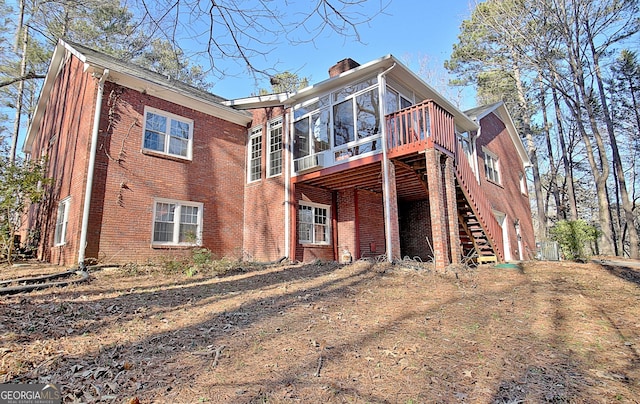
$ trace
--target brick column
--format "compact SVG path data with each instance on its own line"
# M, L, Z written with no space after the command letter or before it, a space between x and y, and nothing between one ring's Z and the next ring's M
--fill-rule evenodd
M447 216L442 174L442 169L440 165L440 152L433 148L426 150L425 154L427 175L427 181L429 192L429 199L433 246L435 257L435 262L436 268L442 269L450 263L449 258L449 238L447 222Z
M446 202L449 233L449 236L451 263L456 264L461 262L462 249L460 241L456 190L455 184L454 161L453 157L447 156L445 159L443 170L443 177Z

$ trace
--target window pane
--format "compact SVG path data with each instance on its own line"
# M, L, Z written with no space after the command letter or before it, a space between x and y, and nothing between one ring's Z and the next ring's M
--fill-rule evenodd
M166 126L166 118L160 115L151 112L147 112L146 123L146 129L151 130L156 132L167 133Z
M161 203L160 202L156 204L156 216L155 221L168 222L173 222L174 220L175 204Z
M249 171L250 181L260 180L261 176L262 166L261 167L262 159L262 130L254 132L259 134L250 138L250 152Z
M343 100L349 96L375 84L377 81L376 77L371 79L367 80L351 86L342 89L334 93L334 101L339 101Z
M197 224L198 222L198 207L194 206L182 206L181 209L181 221L180 219L181 224Z
M317 153L326 150L330 149L329 136L330 115L328 109L324 110L312 115L311 118L312 130L314 138L314 152Z
M154 225L154 237L153 242L173 242L173 223L157 222Z
M385 96L385 114L389 114L397 111L399 107L399 97L398 93L393 90L388 86Z
M311 237L313 225L308 223L301 223L299 226L299 242L303 243L304 242L308 243L312 242L312 238Z
M164 134L159 133L147 130L145 132L144 144L144 148L157 151L164 152L164 141L165 137Z
M169 154L177 155L186 157L188 152L188 139L184 139L180 138L170 137L169 144Z
M197 241L197 224L185 224L181 223L179 231L179 242L194 243Z
M189 124L187 123L174 120L172 120L171 123L171 136L186 139L190 138L189 137Z
M309 145L309 117L296 121L294 124L294 159L300 158L306 156L310 154Z
M372 136L377 135L379 130L379 118L378 114L379 110L378 91L372 90L360 95L356 97L357 122L358 128L358 137L360 139Z
M355 140L354 133L354 126L353 107L352 100L348 100L334 106L333 114L334 116L334 146L339 146Z

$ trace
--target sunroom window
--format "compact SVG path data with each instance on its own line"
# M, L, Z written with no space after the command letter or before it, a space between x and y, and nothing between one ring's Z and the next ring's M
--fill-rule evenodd
M330 149L329 136L330 127L329 129L330 118L328 109L324 108L302 117L294 122L294 158L296 159L307 156L311 154L318 153Z

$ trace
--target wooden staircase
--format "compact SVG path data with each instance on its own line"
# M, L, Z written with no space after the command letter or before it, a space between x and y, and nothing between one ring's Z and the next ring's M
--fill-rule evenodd
M504 260L502 237L502 230L494 216L489 202L483 190L479 185L463 150L460 144L457 144L456 157L456 194L459 224L459 233L464 257L476 257L477 262L495 262Z
M492 257L497 257L493 247L479 219L458 185L456 189L460 241L464 257L472 258L476 261L491 260Z

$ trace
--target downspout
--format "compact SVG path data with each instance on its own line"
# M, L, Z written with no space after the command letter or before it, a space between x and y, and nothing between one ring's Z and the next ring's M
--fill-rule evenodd
M386 254L388 262L393 262L393 255L394 253L392 244L391 222L389 192L390 192L388 159L386 123L381 124L381 133L383 156L382 164L383 172L383 187L384 209L385 236L386 250ZM383 102L386 88L386 84L385 75L397 65L395 63L386 70L378 74L378 93L379 99L381 120L384 120L385 114L385 103Z
M80 268L84 268L85 254L87 239L91 197L94 177L94 170L97 151L100 118L102 110L102 105L104 88L104 84L109 74L109 69L105 69L98 83L98 87L91 140L91 146L87 172L87 179L84 199L82 223L79 247L78 264Z
M284 187L284 206L285 210L284 214L285 240L285 247L284 256L288 257L292 260L291 251L291 233L290 213L291 207L290 188L292 165L291 152L291 143L289 137L290 130L289 129L289 125L293 123L293 108L290 108L289 114L285 114L286 122L283 123L284 132L284 139L286 139L286 145L284 149L286 159L282 159L287 162L284 167L285 172Z

